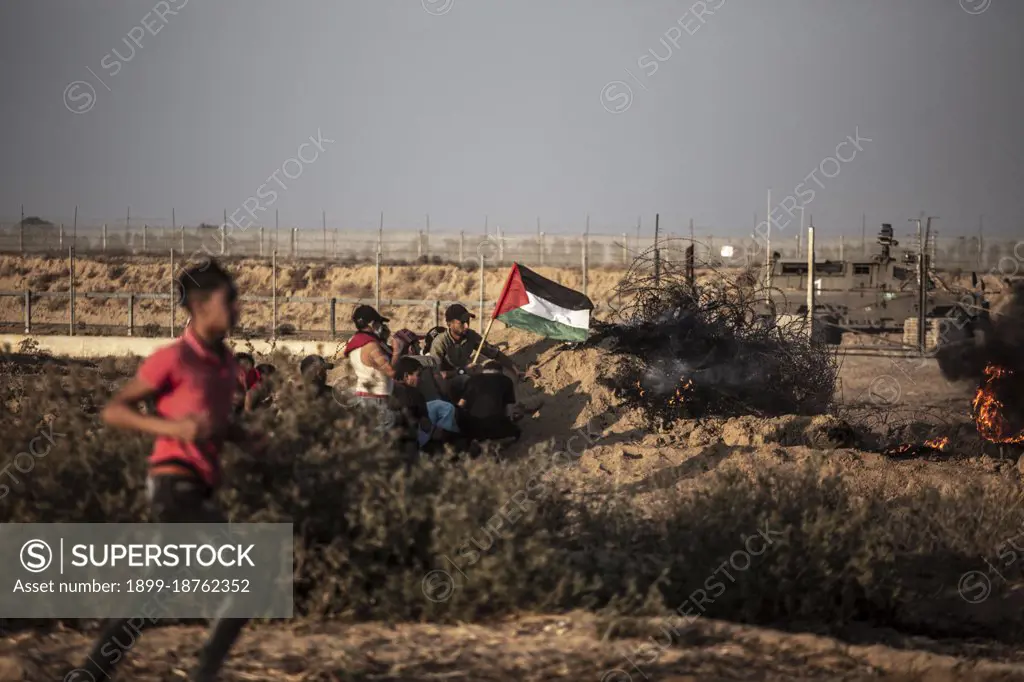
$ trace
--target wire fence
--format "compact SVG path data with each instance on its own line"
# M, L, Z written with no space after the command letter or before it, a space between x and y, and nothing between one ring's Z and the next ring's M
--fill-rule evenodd
M345 230L338 228L269 228L256 225L243 230L227 225L175 226L142 224L96 225L21 222L0 224L0 253L23 254L66 254L72 246L78 255L163 256L174 250L178 258L190 260L212 256L235 257L268 257L276 251L279 258L333 261L343 263L374 262L378 256L386 264L434 262L460 263L478 258L482 247L487 249L489 259L499 266L517 262L533 266L583 267L584 259L590 267L627 266L636 255L654 246L654 238L635 229L614 233L509 233L499 229L484 235L472 232L386 231ZM965 270L994 268L1004 258L1020 260L1024 253L1024 241L984 239L979 235L933 237L927 246L935 268ZM749 237L728 237L703 228L693 233L699 260L720 265L750 266L764 262L764 243ZM877 248L873 237L822 236L819 228L816 250L822 260L870 259ZM804 257L803 235L792 233L772 238L772 250L785 259ZM662 231L661 238L677 241L691 237L687 231ZM901 237L899 250L917 251L917 237Z
M65 334L71 336L121 335L145 337L175 337L183 331L187 320L171 293L46 291L0 291L0 310L5 310L0 321L0 332L44 335ZM442 324L442 314L446 306L459 301L439 299L406 299L280 296L248 296L239 297L247 311L245 322L235 333L242 337L276 338L298 336L305 338L331 340L346 338L355 332L347 315L353 306L366 303L374 304L386 315L400 314L401 323L421 330ZM15 320L9 312L12 308L5 301L22 306L23 320ZM91 300L101 302L99 310L81 311L82 304ZM494 305L494 301L482 301L478 320L485 319L484 310Z
M390 235L387 241L379 235L331 233L315 235L299 230L273 233L272 238L259 229L241 235L254 241L231 239L222 227L184 228L149 228L121 233L117 242L106 228L82 227L69 233L59 226L13 226L15 247L11 248L12 228L0 232L0 250L24 254L42 254L67 260L66 283L53 282L44 289L0 290L0 329L9 333L87 335L174 336L182 331L185 322L172 297L173 281L187 262L211 256L259 258L271 267L270 295L243 294L246 312L242 335L276 338L299 335L308 338L334 339L350 334L347 307L339 323L337 307L369 303L407 327L422 330L441 323L441 312L455 293L439 287L422 299L388 298L404 294L402 283L382 277L382 264L420 261L458 262L480 272L478 289L458 301L477 309L481 329L493 303L485 300L484 273L506 268L513 261L528 265L579 268L582 272L582 291L588 293L588 270L598 266L625 267L653 244L625 232L617 239L610 235L453 235ZM283 261L376 262L372 294L361 298L288 296L290 285L278 283ZM157 291L78 291L76 259L89 254L145 257L168 262L166 285L157 285ZM998 242L981 249L973 238L931 239L927 245L936 266L979 270L993 268L1007 276L1015 275L1024 258L1024 242ZM694 240L694 260L702 266L733 268L763 265L764 251L754 239L738 240L707 236ZM842 238L823 246L815 239L816 260L871 258L875 245L864 242L851 245ZM691 239L669 232L659 241L658 252L665 262L684 262ZM774 240L772 247L785 258L802 256L805 246L794 239L788 248ZM899 248L915 250L914 239ZM595 300L597 311L609 302ZM1013 273L1001 266L1011 262Z

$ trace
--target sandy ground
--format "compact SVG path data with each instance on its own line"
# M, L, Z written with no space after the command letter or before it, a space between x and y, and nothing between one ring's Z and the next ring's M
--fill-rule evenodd
M220 678L225 682L332 682L341 680L395 682L455 680L470 682L502 681L591 680L605 682L713 682L721 680L814 680L844 682L875 680L934 682L1024 681L1024 665L1012 650L964 646L958 651L947 645L890 635L885 643L857 645L826 637L793 634L702 619L686 626L656 620L629 623L660 634L663 625L678 632L677 642L657 648L641 637L605 639L609 624L587 614L574 613L558 616L523 616L490 625L291 624L255 626L244 633ZM57 680L85 654L91 641L86 633L64 632L26 634L0 641L0 681ZM170 627L146 633L123 666L120 679L144 682L184 680L204 636L199 627ZM31 654L22 653L31 643Z

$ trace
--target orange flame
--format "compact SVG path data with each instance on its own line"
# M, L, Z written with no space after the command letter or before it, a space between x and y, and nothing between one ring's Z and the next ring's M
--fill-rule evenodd
M897 456L905 454L917 448L929 448L938 451L943 451L950 442L949 437L938 437L925 441L922 445L908 444L904 444L887 450L885 454L892 456Z
M1012 377L1013 372L1007 368L990 364L984 369L985 379L978 389L972 404L976 426L979 433L983 438L993 443L1006 444L1017 444L1024 443L1024 431L1013 432L1005 417L1004 412L1005 405L997 396L997 389L1000 383Z
M668 402L669 405L681 405L686 399L686 393L693 388L693 384L692 380L685 378L680 378L681 386L676 389L675 394Z

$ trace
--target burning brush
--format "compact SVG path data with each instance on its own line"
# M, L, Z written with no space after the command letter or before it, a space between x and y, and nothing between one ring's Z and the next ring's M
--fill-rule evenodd
M714 271L699 284L689 278L684 268L661 259L656 277L650 253L637 259L619 285L614 300L622 302L613 308L618 324L596 323L589 344L599 345L628 360L617 375L602 380L628 403L639 406L650 419L670 423L677 419L710 416L817 414L826 411L833 397L838 373L835 351L808 338L802 324L781 325L757 313L768 292L748 282L736 281Z
M979 387L972 404L974 420L979 434L986 440L998 444L1024 444L1024 428L1016 428L1011 425L1007 407L1002 398L1016 395L1018 402L1022 399L1019 392L1014 393L1014 384L1018 390L1021 382L1015 376L1015 372L1005 367L989 364L984 371L984 381Z
M941 371L948 380L977 380L978 387L972 402L972 413L977 432L985 441L1002 446L1024 445L1024 331L1024 283L1018 282L1007 297L992 310L990 324L983 337L940 346L937 357Z
M883 453L887 456L895 459L906 458L914 458L925 455L944 452L950 442L949 437L940 437L928 440L920 444L904 444L894 448L888 449Z

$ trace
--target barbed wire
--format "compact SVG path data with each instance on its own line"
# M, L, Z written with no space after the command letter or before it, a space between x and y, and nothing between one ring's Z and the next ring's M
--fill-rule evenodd
M591 343L603 344L614 354L630 358L625 369L609 381L626 400L641 407L650 419L670 422L680 418L750 415L764 416L825 413L832 402L839 371L836 350L808 335L803 318L779 317L774 312L786 298L781 290L765 287L752 267L730 276L705 262L694 260L692 273L685 261L665 260L652 248L637 256L622 279L611 301L611 321L597 324Z

